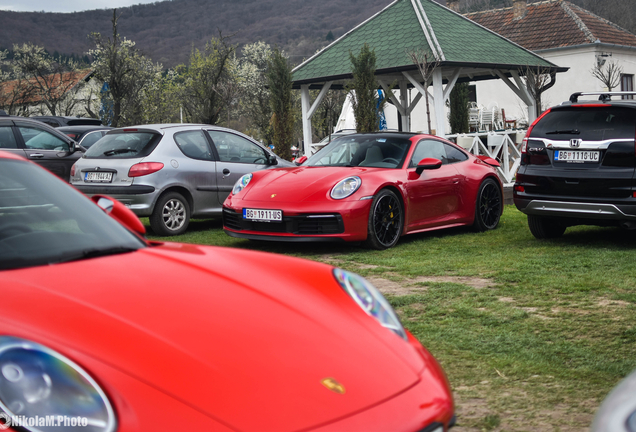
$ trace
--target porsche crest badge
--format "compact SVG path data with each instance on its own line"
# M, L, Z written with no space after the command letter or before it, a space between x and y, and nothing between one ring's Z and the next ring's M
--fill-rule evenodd
M343 394L345 393L345 389L343 385L336 380L336 379L328 377L321 380L321 383L328 389L338 394Z

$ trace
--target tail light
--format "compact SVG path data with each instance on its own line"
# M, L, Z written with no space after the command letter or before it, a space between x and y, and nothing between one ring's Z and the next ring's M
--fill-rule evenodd
M70 175L71 177L75 176L75 164L73 164L70 171Z
M143 163L139 163L132 166L129 171L128 176L131 177L138 177L147 175L151 174L160 170L164 167L164 163L154 162L145 162Z
M528 148L529 138L531 134L533 129L538 122L550 112L551 112L551 108L545 111L530 125L524 138L523 139L521 149L521 165L532 164L545 164L549 162L547 155L544 148L545 156L545 162L542 157L538 160L533 160L537 158L528 155Z
M533 129L538 122L550 112L551 112L551 108L545 111L532 123L528 129L526 134L522 142L521 152L523 156L523 154L527 153L527 150L528 140Z

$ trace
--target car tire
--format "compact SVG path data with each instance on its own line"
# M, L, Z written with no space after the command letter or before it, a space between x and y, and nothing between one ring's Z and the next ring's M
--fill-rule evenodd
M172 236L182 234L187 229L190 218L190 211L188 203L182 195L176 192L168 192L159 198L149 219L152 230L156 235L165 236Z
M502 196L501 191L497 183L493 179L489 178L481 183L477 196L475 207L475 216L473 226L476 231L482 231L493 230L498 226L503 209L502 204Z
M554 219L538 216L528 215L528 225L531 232L536 239L544 239L557 238L563 235L567 227Z
M394 246L398 241L402 233L404 222L404 214L401 202L395 193L388 189L383 189L375 196L370 209L368 221L368 232L365 246L379 250L383 250Z

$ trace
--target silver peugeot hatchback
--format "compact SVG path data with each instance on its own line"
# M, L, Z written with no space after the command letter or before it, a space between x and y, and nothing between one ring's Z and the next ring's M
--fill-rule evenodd
M71 183L79 190L87 195L103 194L109 195L125 204L137 215L149 217L152 230L158 235L175 235L183 233L187 228L191 217L202 218L221 216L223 202L231 190L235 182L245 174L274 166L294 166L290 162L283 160L262 145L243 134L234 130L201 124L161 124L128 127L111 130L76 162L71 171Z

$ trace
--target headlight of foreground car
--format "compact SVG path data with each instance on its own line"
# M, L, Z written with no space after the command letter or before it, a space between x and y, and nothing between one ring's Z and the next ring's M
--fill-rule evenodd
M407 340L406 333L396 314L391 306L378 290L365 279L357 274L336 268L333 273L336 279L341 286L355 301L365 312L376 319L381 325Z
M330 194L331 198L336 199L343 199L353 194L360 187L362 182L360 178L356 176L352 176L342 180L335 185L332 189Z
M240 192L248 185L252 178L252 174L250 172L249 174L243 175L235 184L232 191L232 195L236 195Z
M105 394L94 380L78 365L56 352L39 344L19 338L3 336L0 340L0 407L4 412L3 417L13 425L18 425L29 431L39 430L38 426L43 426L32 420L47 418L56 425L63 426L70 421L69 427L74 421L83 431L100 432L113 432L117 426L113 409Z

